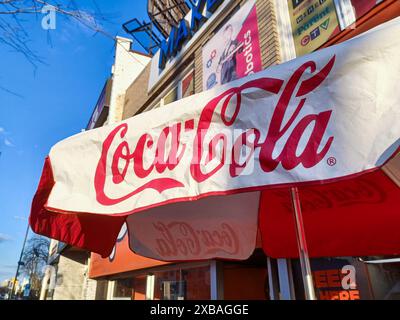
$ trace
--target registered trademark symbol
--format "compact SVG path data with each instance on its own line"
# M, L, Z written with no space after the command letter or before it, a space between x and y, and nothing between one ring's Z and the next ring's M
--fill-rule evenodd
M327 160L327 164L330 166L332 166L336 165L337 161L335 157L329 157Z

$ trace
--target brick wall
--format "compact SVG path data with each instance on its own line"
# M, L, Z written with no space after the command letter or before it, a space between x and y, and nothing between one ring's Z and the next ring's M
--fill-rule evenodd
M138 110L145 104L148 99L148 95L147 91L150 72L151 64L149 63L142 72L129 87L126 92L125 97L125 104L123 112L123 116L122 119L126 119L135 115Z
M203 87L202 68L202 48L200 47L195 51L194 58L194 67L195 71L194 75L194 79L195 93L198 93L202 91Z
M272 65L278 64L280 61L279 40L276 19L276 13L274 3L274 1L270 0L257 0L256 3L258 19L258 23L260 38L260 46L262 57L262 64L264 69Z

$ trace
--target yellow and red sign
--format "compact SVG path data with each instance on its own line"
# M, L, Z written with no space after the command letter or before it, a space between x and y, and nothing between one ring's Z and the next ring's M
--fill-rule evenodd
M288 4L294 42L297 56L301 56L314 51L326 42L330 38L339 32L339 25L335 5L333 0L289 0Z

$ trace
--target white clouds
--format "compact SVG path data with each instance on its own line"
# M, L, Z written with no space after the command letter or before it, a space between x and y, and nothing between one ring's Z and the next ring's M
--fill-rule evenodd
M15 220L22 221L27 221L28 219L26 217L22 216L15 215L14 218Z
M9 136L10 135L6 130L4 127L0 127L0 142L1 144L1 140L5 146L8 147L13 147L15 146L12 140Z
M4 144L9 147L14 147L14 145L11 141L10 139L6 138L4 138Z
M5 241L10 241L11 239L11 237L5 234L1 234L0 232L0 243L7 242Z

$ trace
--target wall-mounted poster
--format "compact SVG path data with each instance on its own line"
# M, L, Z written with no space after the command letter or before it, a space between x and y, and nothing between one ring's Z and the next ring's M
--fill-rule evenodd
M315 50L340 31L335 5L333 0L288 0L289 13L290 17L294 42L297 56L300 56L311 52Z
M250 0L235 13L232 18L222 25L215 35L208 42L203 48L202 54L203 60L203 89L206 90L213 88L217 85L224 84L262 70L261 56L255 0Z

